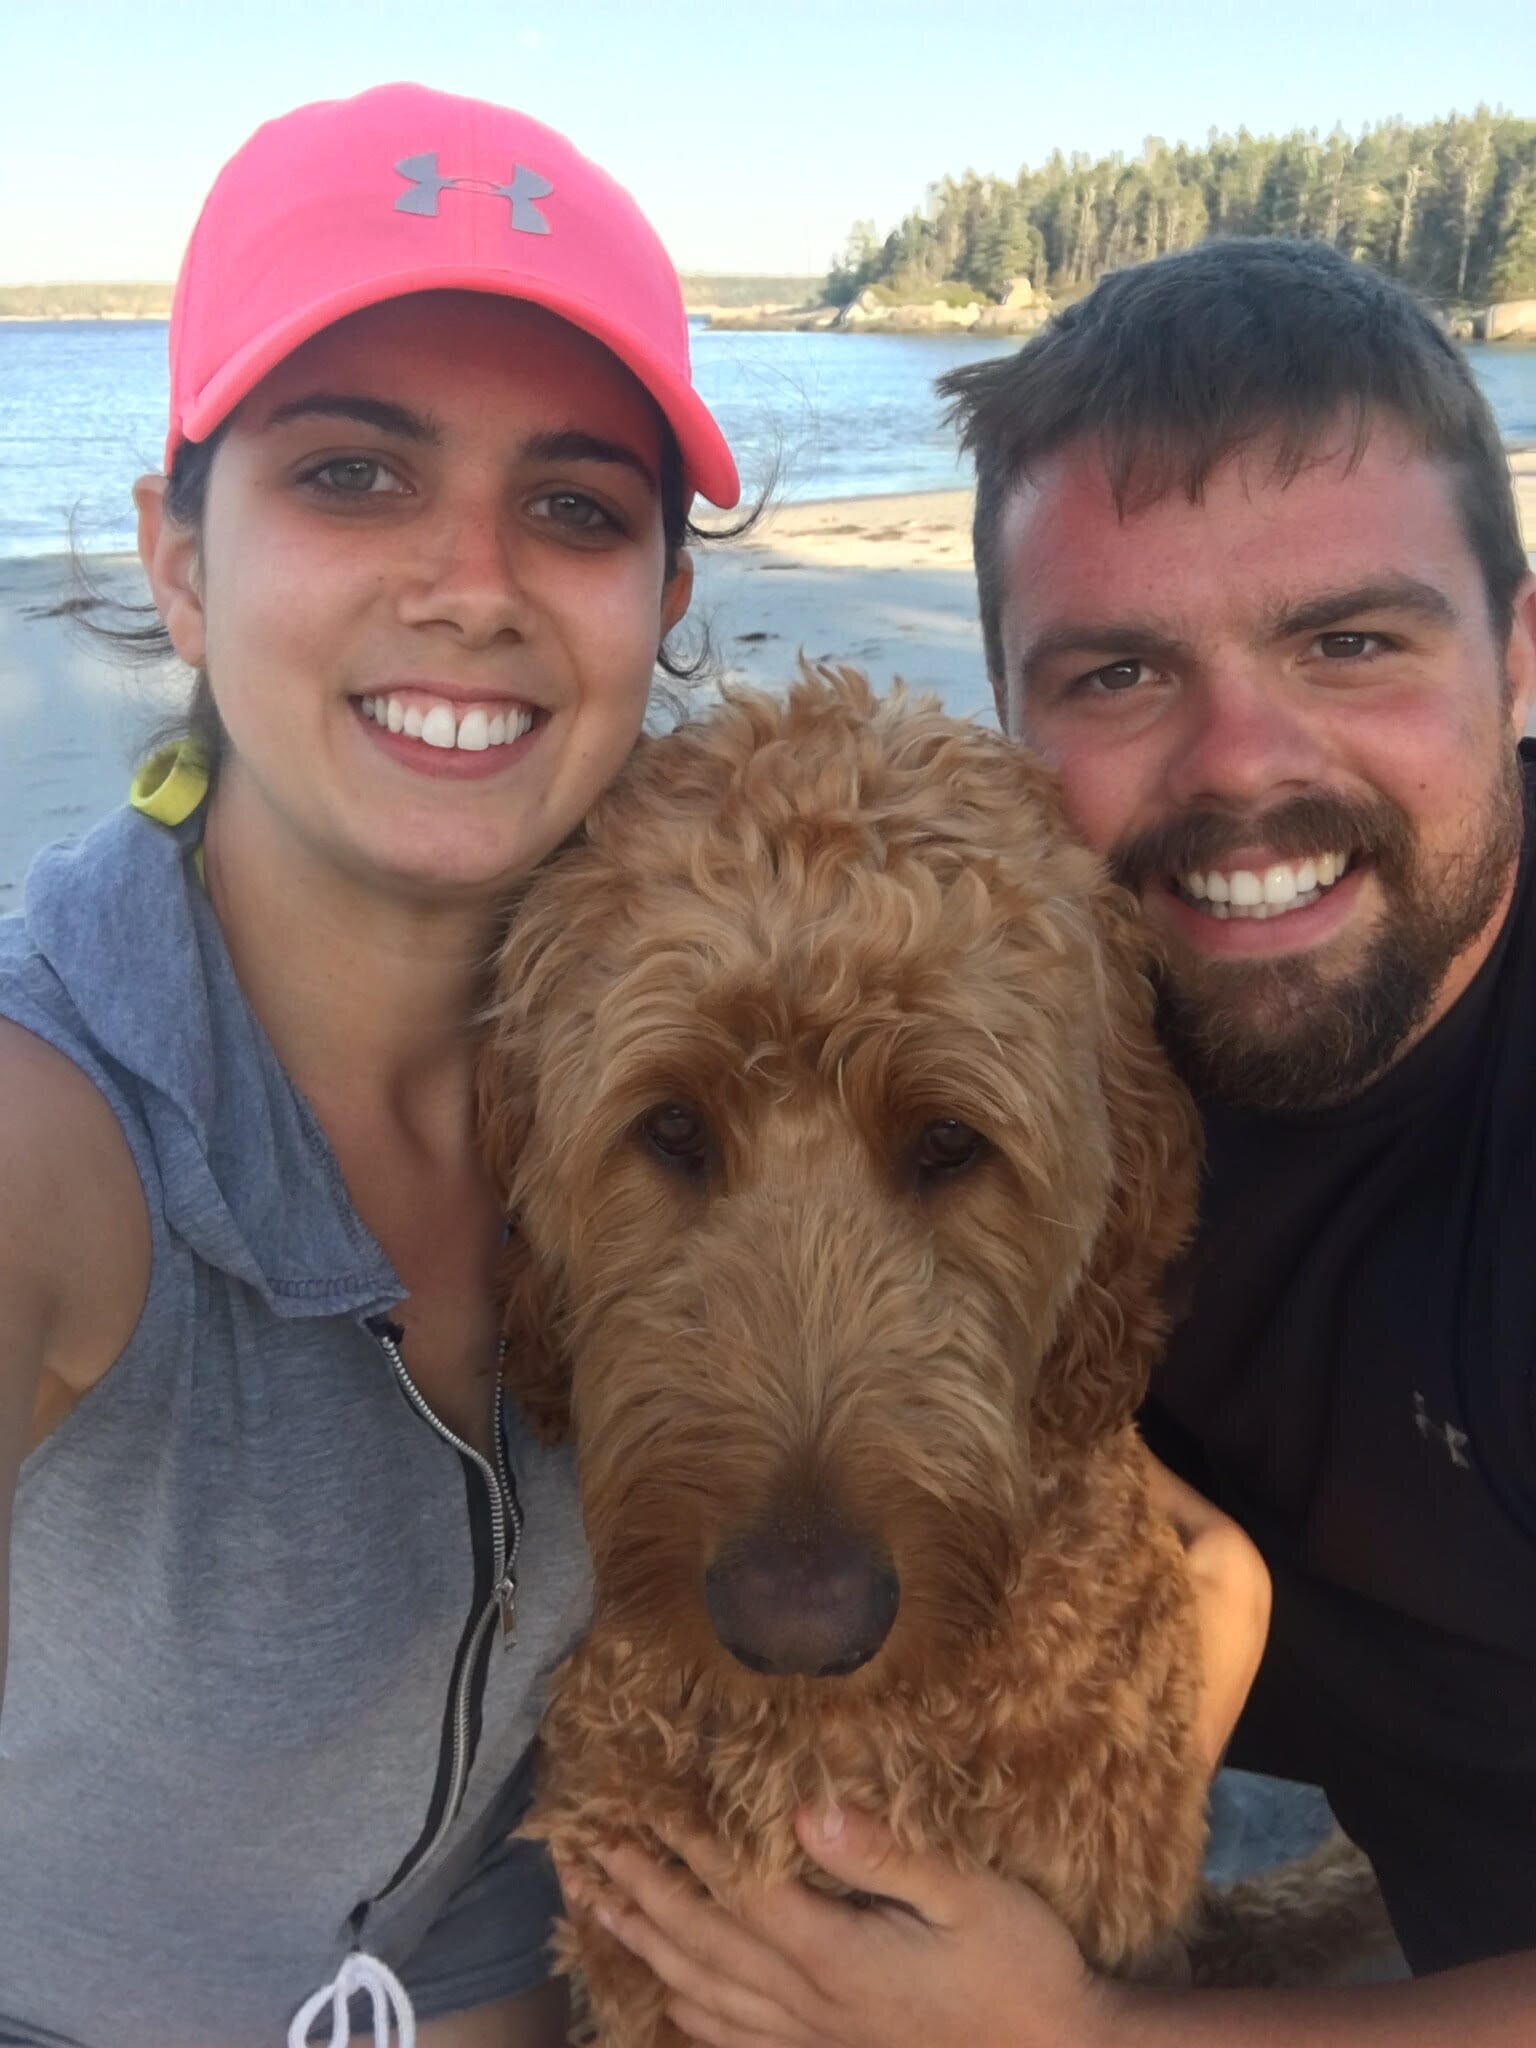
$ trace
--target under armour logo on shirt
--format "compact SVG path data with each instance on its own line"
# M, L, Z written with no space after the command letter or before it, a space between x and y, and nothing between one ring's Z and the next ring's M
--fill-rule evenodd
M1453 1465L1462 1469L1470 1469L1470 1461L1465 1453L1469 1440L1465 1432L1449 1423L1436 1422L1429 1414L1422 1394L1416 1391L1413 1396L1415 1426L1423 1438L1440 1442Z
M411 181L413 189L398 196L394 210L434 217L439 213L439 195L447 188L505 199L510 204L512 231L540 235L551 233L550 224L534 203L554 190L552 183L526 167L514 165L511 183L502 186L477 178L440 177L438 173L438 153L430 152L404 158L393 166L397 172Z

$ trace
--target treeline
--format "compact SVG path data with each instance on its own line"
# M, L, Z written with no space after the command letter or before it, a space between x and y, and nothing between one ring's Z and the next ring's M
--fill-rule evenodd
M1536 123L1479 107L1474 114L1418 125L1386 120L1354 138L1339 127L1323 138L1314 131L1271 137L1211 133L1203 149L1148 137L1138 158L1055 155L1011 181L969 172L931 186L926 210L912 212L882 242L870 221L857 223L823 287L827 302L845 304L867 285L919 300L959 283L997 299L1013 278L1070 297L1111 269L1184 248L1212 235L1281 235L1324 239L1354 258L1368 261L1438 301L1482 303L1536 295Z

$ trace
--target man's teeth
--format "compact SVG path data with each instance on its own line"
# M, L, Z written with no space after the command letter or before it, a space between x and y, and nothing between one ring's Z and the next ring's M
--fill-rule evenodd
M364 716L394 732L421 739L428 746L448 750L478 751L515 742L531 729L535 713L527 707L510 706L493 714L482 706L473 706L458 716L447 702L434 703L424 713L419 704L392 696L364 696L360 701Z
M1201 905L1208 914L1222 920L1231 917L1265 919L1310 906L1347 871L1348 854L1329 852L1294 862L1273 863L1260 872L1242 869L1229 873L1218 870L1188 872L1178 877L1178 888L1185 898Z

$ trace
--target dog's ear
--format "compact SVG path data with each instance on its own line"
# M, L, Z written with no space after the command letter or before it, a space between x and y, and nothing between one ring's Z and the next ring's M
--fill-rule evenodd
M501 1325L505 1346L502 1377L534 1435L543 1443L556 1445L571 1435L571 1372L562 1341L563 1312L559 1294L513 1217L498 1271Z
M1099 1064L1112 1150L1112 1183L1107 1211L1079 1286L1063 1311L1063 1324L1038 1382L1033 1412L1042 1427L1081 1446L1095 1442L1130 1420L1140 1406L1166 1333L1162 1283L1165 1269L1189 1238L1194 1218L1199 1137L1193 1104L1170 1070L1154 1035L1150 940L1131 895L1105 881L1093 900L1101 962L1104 1029Z
M503 1380L535 1434L546 1443L561 1442L570 1435L570 1370L562 1339L564 1296L552 1264L530 1239L518 1212L524 1178L537 1170L535 1135L537 1061L527 1017L516 1002L494 1004L478 1059L477 1086L481 1147L495 1190L509 1218L497 1275L501 1335L504 1340Z

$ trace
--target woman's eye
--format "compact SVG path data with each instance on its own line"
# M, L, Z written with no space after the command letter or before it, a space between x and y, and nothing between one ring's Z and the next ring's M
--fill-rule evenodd
M398 477L381 461L371 458L339 458L323 463L307 473L303 481L334 495L356 497L400 492L405 488Z
M586 494L574 491L560 491L546 494L535 502L535 509L552 523L572 531L588 534L597 534L618 531L618 523L611 514Z

